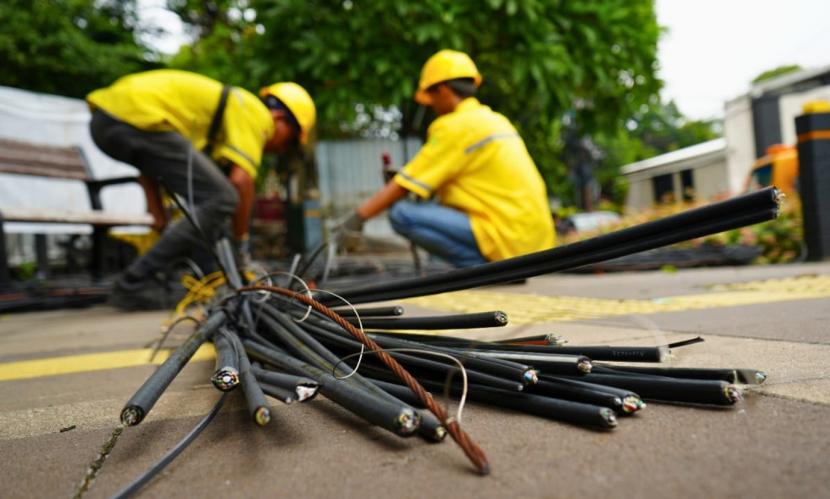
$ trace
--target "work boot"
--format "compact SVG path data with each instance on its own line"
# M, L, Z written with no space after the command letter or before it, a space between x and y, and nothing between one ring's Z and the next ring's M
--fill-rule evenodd
M144 276L135 276L126 271L114 283L109 301L111 305L123 310L157 310L174 308L187 292L180 283L169 280L165 274L161 273Z

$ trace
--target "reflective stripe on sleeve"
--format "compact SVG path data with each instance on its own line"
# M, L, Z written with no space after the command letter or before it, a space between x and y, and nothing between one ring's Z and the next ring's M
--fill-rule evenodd
M501 133L492 135L485 138L471 145L464 149L464 154L469 154L477 150L491 142L498 140L512 138L519 138L518 133Z
M250 166L255 170L258 166L252 159L251 157L244 152L230 144L224 144L227 148L248 162Z
M430 196L433 190L426 184L410 176L403 172L398 172L397 175L399 175L407 181L419 187L425 191Z

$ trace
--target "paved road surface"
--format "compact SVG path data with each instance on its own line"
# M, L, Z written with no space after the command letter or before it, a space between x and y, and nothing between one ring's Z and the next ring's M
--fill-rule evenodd
M601 275L561 275L532 279L528 284L459 293L437 299L417 299L407 304L408 313L505 309L511 316L511 327L477 332L478 337L497 338L553 331L575 344L659 344L701 334L707 342L676 350L671 365L750 367L766 370L770 380L734 409L705 409L653 403L638 416L624 419L614 432L595 432L548 420L477 405L467 406L463 424L489 454L494 474L478 478L453 442L433 446L417 439L400 440L374 428L322 398L305 405L274 406L274 421L265 430L250 423L240 394L234 395L214 422L186 452L142 492L143 497L566 497L830 497L830 263L788 266ZM0 316L0 454L4 459L4 473L0 474L0 497L69 497L116 424L120 407L155 367L147 362L146 345L158 336L167 313L122 314L106 306L88 309ZM126 429L86 497L108 497L151 464L204 415L219 396L206 381L213 367L206 354L186 367L142 426Z

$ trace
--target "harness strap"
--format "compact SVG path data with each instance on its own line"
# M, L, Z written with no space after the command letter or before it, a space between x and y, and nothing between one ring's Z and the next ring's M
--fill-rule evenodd
M223 117L229 93L232 87L225 84L222 89L218 105L213 115L207 136L207 142L203 150L206 155L210 156L212 152L216 138L221 127Z

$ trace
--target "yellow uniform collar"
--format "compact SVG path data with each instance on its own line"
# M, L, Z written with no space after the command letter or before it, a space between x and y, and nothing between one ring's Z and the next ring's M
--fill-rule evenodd
M463 112L475 109L483 105L474 97L468 97L463 100L458 104L453 112Z

